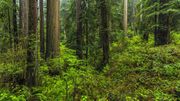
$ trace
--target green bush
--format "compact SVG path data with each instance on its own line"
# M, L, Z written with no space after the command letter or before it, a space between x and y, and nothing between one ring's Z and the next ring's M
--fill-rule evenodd
M15 95L6 90L0 89L1 93L0 91L0 101L26 101L25 97L26 96L22 94L20 95Z
M11 91L6 88L6 90L1 90L0 95L2 100L13 101L13 100L22 101L33 98L37 98L41 101L72 101L70 100L91 101L95 100L102 101L110 100L124 101L122 100L131 101L145 101L149 100L158 101L165 100L173 101L178 99L178 92L180 92L179 80L180 76L180 50L178 46L174 44L167 45L154 48L152 38L149 43L143 44L140 36L135 36L131 38L127 38L128 46L122 47L121 43L117 42L112 42L110 63L106 66L102 72L97 72L93 66L87 61L78 60L74 50L70 49L63 45L61 45L61 57L50 60L41 64L38 74L40 75L39 82L43 82L40 85L30 90L27 87L17 86ZM21 73L23 69L18 65L2 63L0 65L0 74L16 74ZM50 71L58 71L60 72L56 75L50 75Z

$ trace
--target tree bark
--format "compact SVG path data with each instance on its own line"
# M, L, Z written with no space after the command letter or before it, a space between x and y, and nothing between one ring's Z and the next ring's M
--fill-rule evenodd
M43 3L44 5L43 0L39 0L40 6L40 49L41 57L44 58L45 54L45 40L44 36L45 38L44 29L44 13L43 9L44 11L43 7Z
M128 0L124 0L124 36L122 37L125 37L127 33L128 29Z
M102 70L105 65L108 64L109 60L109 24L108 17L109 19L108 14L109 14L108 12L108 8L107 4L108 4L106 0L101 0L100 3L100 8L101 22L100 34L101 44L103 51L103 58L101 63L101 67L100 65L99 70Z
M77 48L76 49L76 53L79 59L82 59L83 57L83 51L82 47L83 39L83 34L82 36L83 32L82 19L82 4L81 6L82 1L80 0L76 0L76 17L77 21L76 19L77 23L77 29L76 33L77 37L76 44Z
M59 7L60 3L59 0L47 0L47 33L46 37L47 35L46 40L46 59L50 58L54 58L59 56L59 48L60 44L58 43L60 43L59 36L60 33L59 28L60 21L59 20Z
M29 8L28 10L29 5L28 4L28 0L19 0L20 8L19 13L20 11L19 15L19 19L20 17L19 22L19 30L20 28L19 32L19 36L21 44L23 49L26 49L27 47L27 40L26 40L28 33L28 16Z
M18 43L18 39L17 26L17 12L16 8L17 10L16 4L16 0L13 0L13 7L14 5L13 12L13 31L14 35L13 33L14 41L14 46L15 50L16 50L18 46L17 47Z
M35 0L29 0L29 15L28 26L29 26L27 42L27 61L26 76L26 80L27 86L32 87L32 86L36 86L37 84L37 75L36 71L37 73L36 60L35 51L36 47L35 46L37 27L37 1Z
M10 48L12 48L13 45L12 42L13 44L12 39L11 26L11 19L10 15L10 11L9 8L7 14L8 12L8 31L10 36L9 39L10 44Z
M87 19L85 22L85 26L86 40L86 58L88 61L89 49L89 23Z

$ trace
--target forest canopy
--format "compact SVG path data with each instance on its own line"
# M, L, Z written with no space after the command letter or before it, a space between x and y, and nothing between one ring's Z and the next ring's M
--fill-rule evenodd
M179 101L180 99L180 0L0 0L0 101Z

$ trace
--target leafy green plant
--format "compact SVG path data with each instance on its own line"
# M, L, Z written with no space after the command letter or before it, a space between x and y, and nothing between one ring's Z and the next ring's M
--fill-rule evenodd
M8 91L4 90L1 89L0 96L0 101L26 101L25 97L23 96L25 95L21 95L17 96L12 94Z

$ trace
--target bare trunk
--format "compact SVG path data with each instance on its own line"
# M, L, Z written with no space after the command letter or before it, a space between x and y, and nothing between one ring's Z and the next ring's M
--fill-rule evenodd
M13 44L12 39L11 26L11 19L10 14L10 10L8 8L8 31L10 35L9 40L10 44L10 48L12 48L12 42Z
M25 38L25 37L28 33L28 9L29 11L28 6L28 0L20 0L20 12L19 17L20 15L19 19L20 17L19 24L20 30L20 34L21 38Z
M60 23L59 18L59 4L60 6L59 0L47 0L47 33L46 37L47 35L46 42L46 59L50 58L54 58L59 56L59 33L60 35L59 26Z
M102 59L100 68L97 69L102 70L105 65L108 64L109 60L109 24L108 17L109 19L108 14L109 14L108 11L108 6L107 6L108 4L106 0L101 0L100 3L100 8L101 22L100 36L101 38L101 44L103 51L103 59Z
M128 0L124 0L124 36L122 37L125 37L127 33L128 27Z
M85 27L86 39L86 59L88 59L89 51L89 24L87 19L85 23Z
M37 79L36 81L37 74L36 76L37 72L36 74L37 71L36 62L35 50L36 50L35 46L37 27L37 1L35 0L29 0L29 27L28 34L27 43L28 41L27 46L27 61L26 76L26 81L27 85L31 87L32 86L36 86L37 84Z
M14 5L13 12L13 31L14 35L13 33L14 41L14 46L15 50L16 50L18 46L17 47L18 43L18 39L17 26L17 15L16 4L16 0L13 0L13 7Z
M39 1L40 5L40 49L41 57L44 58L45 54L45 39L44 36L45 38L44 29L44 16L43 5L43 3L44 5L43 0L39 0L40 2Z
M81 0L76 0L76 12L77 26L77 33L76 31L77 36L77 40L76 47L77 45L76 52L76 53L80 60L81 59L83 58L83 52L82 47L83 37L82 32L83 34L83 30L82 26L83 28L82 23L82 11L81 4Z

